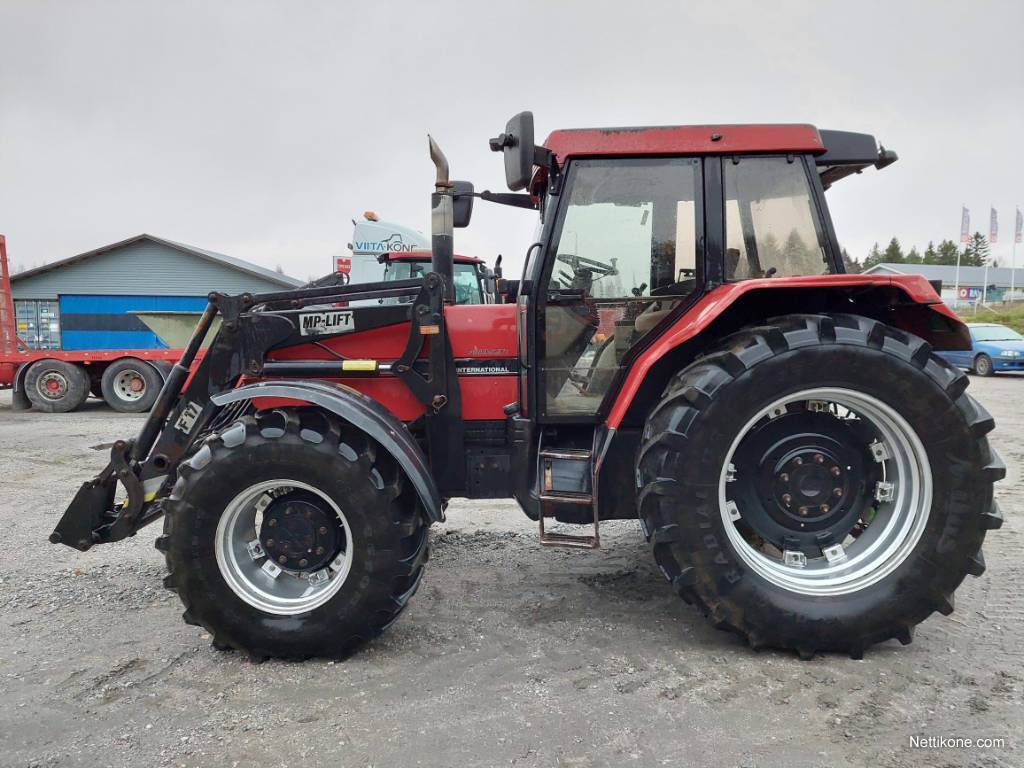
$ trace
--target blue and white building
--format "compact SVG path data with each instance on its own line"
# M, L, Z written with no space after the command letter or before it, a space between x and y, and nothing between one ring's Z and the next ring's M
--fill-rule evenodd
M132 312L137 311L201 311L206 305L209 291L232 293L277 291L297 287L304 282L226 255L143 233L135 237L12 275L11 282L19 337L34 348L74 350L89 349L156 349L166 347Z

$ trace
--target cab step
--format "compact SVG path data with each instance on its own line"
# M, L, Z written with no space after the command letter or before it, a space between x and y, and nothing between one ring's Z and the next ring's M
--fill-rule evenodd
M594 549L600 547L599 522L593 495L594 479L593 454L591 450L542 448L539 452L540 472L539 498L540 502L539 531L541 545L583 549ZM554 505L571 504L588 506L594 511L593 535L574 535L550 532L545 530L545 517L554 517Z

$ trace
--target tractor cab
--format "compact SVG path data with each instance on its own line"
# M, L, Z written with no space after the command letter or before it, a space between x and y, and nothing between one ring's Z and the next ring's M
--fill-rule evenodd
M508 146L509 137L533 132L522 114L513 119L500 139L504 153L534 153L530 175L522 171L526 161L513 156L509 187L525 188L541 214L542 235L527 257L518 300L525 318L535 326L536 341L522 362L535 375L525 383L524 406L542 421L567 418L601 421L609 414L623 374L651 342L714 287L751 280L780 280L843 273L840 251L823 197L825 184L871 165L881 167L895 161L895 154L879 151L870 135L818 130L808 125L701 126L635 129L567 130L553 132L542 147Z
M453 260L453 280L456 305L467 305L490 304L495 303L494 284L494 275L481 259L470 256L454 255ZM402 252L388 252L381 255L378 259L385 267L383 279L385 283L420 278L430 270L431 254L429 250L415 250ZM412 299L399 297L394 297L387 299L382 299L380 303L408 303Z

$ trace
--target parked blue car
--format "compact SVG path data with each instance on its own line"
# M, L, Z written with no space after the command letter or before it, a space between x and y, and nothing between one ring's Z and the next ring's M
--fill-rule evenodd
M1006 371L1024 371L1024 336L1008 327L999 324L967 323L973 344L969 351L945 351L936 353L952 365L969 370L980 376L990 376L997 372Z

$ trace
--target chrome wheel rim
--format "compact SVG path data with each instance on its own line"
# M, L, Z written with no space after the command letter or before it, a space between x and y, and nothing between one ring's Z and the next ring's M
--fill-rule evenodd
M923 534L931 510L932 478L927 452L914 430L893 407L866 393L842 388L814 388L788 395L759 410L741 429L731 445L719 479L719 508L728 538L739 559L755 573L775 585L795 593L820 596L850 594L869 587L890 575L911 553ZM865 526L861 518L842 541L833 541L816 556L789 550L766 542L752 532L729 488L739 475L752 468L733 464L739 447L754 430L773 418L810 408L856 422L859 433L876 435L874 441L866 447L874 463L872 477L882 477L865 491L872 495L869 507L875 511Z
M329 601L344 584L351 569L353 554L351 530L344 513L328 495L313 486L295 480L279 479L254 484L234 497L222 514L216 532L216 560L222 576L231 590L248 604L266 613L277 615L294 615L314 610ZM261 532L263 512L273 500L294 491L303 491L315 495L326 509L335 515L343 533L342 548L328 565L313 570L298 570L281 567L270 558L262 545Z
M137 401L143 398L146 392L146 386L145 379L141 372L133 369L127 369L118 373L114 378L114 390L120 399L129 402Z

